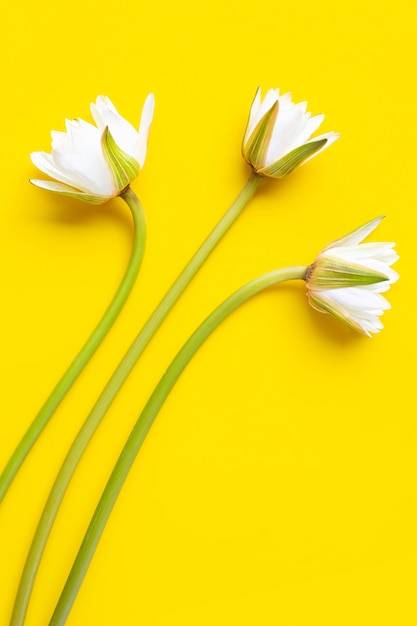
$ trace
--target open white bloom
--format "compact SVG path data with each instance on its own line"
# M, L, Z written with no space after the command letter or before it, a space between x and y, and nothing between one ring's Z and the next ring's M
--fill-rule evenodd
M309 268L306 276L307 294L309 302L313 308L324 313L330 313L356 330L370 337L372 333L378 333L383 327L379 318L390 306L386 299L380 294L388 290L391 284L395 282L399 276L390 266L399 258L394 249L394 243L361 243L379 224L383 217L378 217L347 235L329 244L318 256L316 260Z
M52 131L52 153L36 152L31 154L32 161L40 170L55 180L30 180L34 185L50 191L83 200L90 203L99 204L119 195L137 176L145 161L148 138L154 110L154 96L150 93L145 102L138 131L119 114L109 98L99 95L95 104L91 104L91 110L96 126L80 119L66 120L66 132Z
M340 136L336 133L330 132L310 139L311 135L316 131L324 119L324 115L318 115L311 117L310 113L306 112L307 102L293 104L290 92L280 96L279 89L270 89L262 101L260 88L258 88L251 110L242 148L242 152L245 159L258 174L274 178L281 178L289 174L299 165L305 162L329 146Z

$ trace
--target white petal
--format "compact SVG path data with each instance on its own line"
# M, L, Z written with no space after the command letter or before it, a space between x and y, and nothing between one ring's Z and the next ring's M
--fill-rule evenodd
M30 179L30 182L34 185L45 190L64 193L65 192L80 192L72 187L59 182L39 179Z
M307 116L308 118L312 115L310 113L306 113L306 110L308 105L307 101L302 101L304 102L297 103L295 106L299 109L300 109L303 114L306 114L306 118Z
M300 133L298 139L298 145L304 144L319 127L322 123L325 116L322 114L316 115L310 118L306 118L304 127ZM316 139L314 138L311 140L313 141Z
M267 167L281 158L286 154L299 145L298 138L305 125L305 113L290 101L289 94L286 94L280 98L278 116L273 131L268 151L265 162L265 166Z
M114 106L109 99L102 96L97 98L96 103L91 105L91 112L100 130L104 130L107 125L111 134L118 146L129 155L137 158L136 152L137 140L137 132L133 126L119 114Z
M50 154L43 152L35 152L30 155L32 161L37 168L52 178L56 179L56 180L75 188L77 188L78 182L72 177L61 171L56 167Z
M149 133L149 129L153 120L154 111L155 107L155 101L154 94L150 93L147 97L144 104L142 111L141 119L139 127L139 133Z
M365 320L363 319L357 320L367 336L370 337L370 333L378 334L383 328L383 325L379 318L376 317L372 320Z
M330 254L328 251L324 253L325 257L328 253L330 256L354 262L362 261L366 262L367 259L377 260L389 265L393 264L399 257L393 248L396 244L392 242L373 242L350 246L332 247Z
M89 106L94 120L97 126L100 130L104 130L107 124L105 119L102 114L103 111L108 111L112 112L117 115L118 115L117 111L110 99L108 97L100 95L96 100L96 104L93 103Z
M102 107L112 111L116 114L118 114L116 107L115 107L110 99L106 96L101 95L97 97L97 103Z
M66 132L56 131L52 130L51 133L52 141L52 145L56 148L64 150L71 149L72 144L71 143L71 139L70 135Z
M108 166L104 158L101 145L101 131L91 125L80 124L73 121L68 129L71 140L71 145L66 147L54 141L52 155L53 161L56 167L70 178L77 181L76 187L88 193L106 196L112 195L116 193L112 176Z
M363 312L388 310L390 306L386 299L378 293L368 289L366 285L359 287L352 287L328 290L322 290L325 294L345 309L350 311L353 313L363 311Z
M154 94L149 94L145 101L142 112L138 135L135 149L136 153L135 157L139 164L141 169L143 168L145 162L147 151L147 147L150 129L153 119L155 104Z
M360 243L364 239L371 233L373 232L382 220L384 216L379 216L361 226L350 233L332 242L325 247L323 251L338 247L352 246Z

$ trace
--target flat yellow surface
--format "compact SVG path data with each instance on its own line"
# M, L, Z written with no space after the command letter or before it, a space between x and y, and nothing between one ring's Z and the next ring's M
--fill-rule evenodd
M1 212L1 404L0 467L4 464L45 398L92 330L119 284L129 257L133 231L127 207L118 199L96 208L33 188L27 181L39 174L29 160L31 150L50 150L50 129L63 130L64 117L90 119L89 104L99 94L109 95L122 114L136 125L146 94L155 92L156 110L145 168L133 186L146 208L149 232L145 262L135 289L117 323L52 420L22 469L0 510L0 625L7 625L24 559L44 502L68 446L120 358L168 286L238 193L249 173L239 151L249 109L257 85L292 91L295 101L308 100L310 112L327 114L320 131L339 130L342 139L283 182L272 182L260 192L207 263L150 346L116 400L77 471L51 537L30 604L27 626L46 626L94 508L125 439L157 380L190 332L226 296L248 280L278 266L310 263L325 244L382 213L387 216L373 239L397 241L401 279L387 294L393 308L384 317L385 330L371 341L308 308L302 283L269 290L240 309L211 337L184 374L160 414L128 478L67 623L72 626L408 626L416 624L416 515L415 318L416 148L415 18L409 2L362 2L247 2L99 3L9 2L1 26L2 89L1 112L2 192Z

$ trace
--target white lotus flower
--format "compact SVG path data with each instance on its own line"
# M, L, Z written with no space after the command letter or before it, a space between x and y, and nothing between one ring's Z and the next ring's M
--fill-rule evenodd
M321 312L331 314L354 329L370 337L372 333L378 333L383 327L379 318L390 306L386 299L380 294L388 289L400 276L389 267L399 258L394 249L394 243L361 243L379 224L383 217L378 217L342 238L331 243L319 254L316 260L307 271L306 280L308 300L312 307Z
M270 89L262 101L261 96L261 89L258 88L251 110L242 148L242 152L245 159L258 174L269 177L281 178L289 174L299 165L305 162L329 146L338 138L339 134L331 132L310 139L311 135L316 131L324 119L324 115L317 115L313 117L306 111L307 103L293 104L290 92L280 96L279 89Z
M80 119L66 121L66 132L52 131L52 153L37 152L31 153L31 158L36 167L55 180L30 180L34 185L50 191L83 200L90 203L99 204L121 194L137 176L145 161L148 138L154 110L154 96L150 93L145 102L138 131L119 114L109 98L99 95L95 104L91 104L91 110L96 126Z

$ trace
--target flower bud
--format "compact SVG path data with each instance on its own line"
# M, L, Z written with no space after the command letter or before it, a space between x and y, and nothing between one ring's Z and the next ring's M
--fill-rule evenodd
M242 147L242 152L245 159L259 175L275 178L281 178L288 175L298 166L315 156L330 145L340 136L332 132L310 139L311 135L317 130L324 118L323 114L312 117L306 110L307 102L294 104L289 93L280 96L279 90L270 89L261 101L261 91L259 87L251 108L249 119Z

